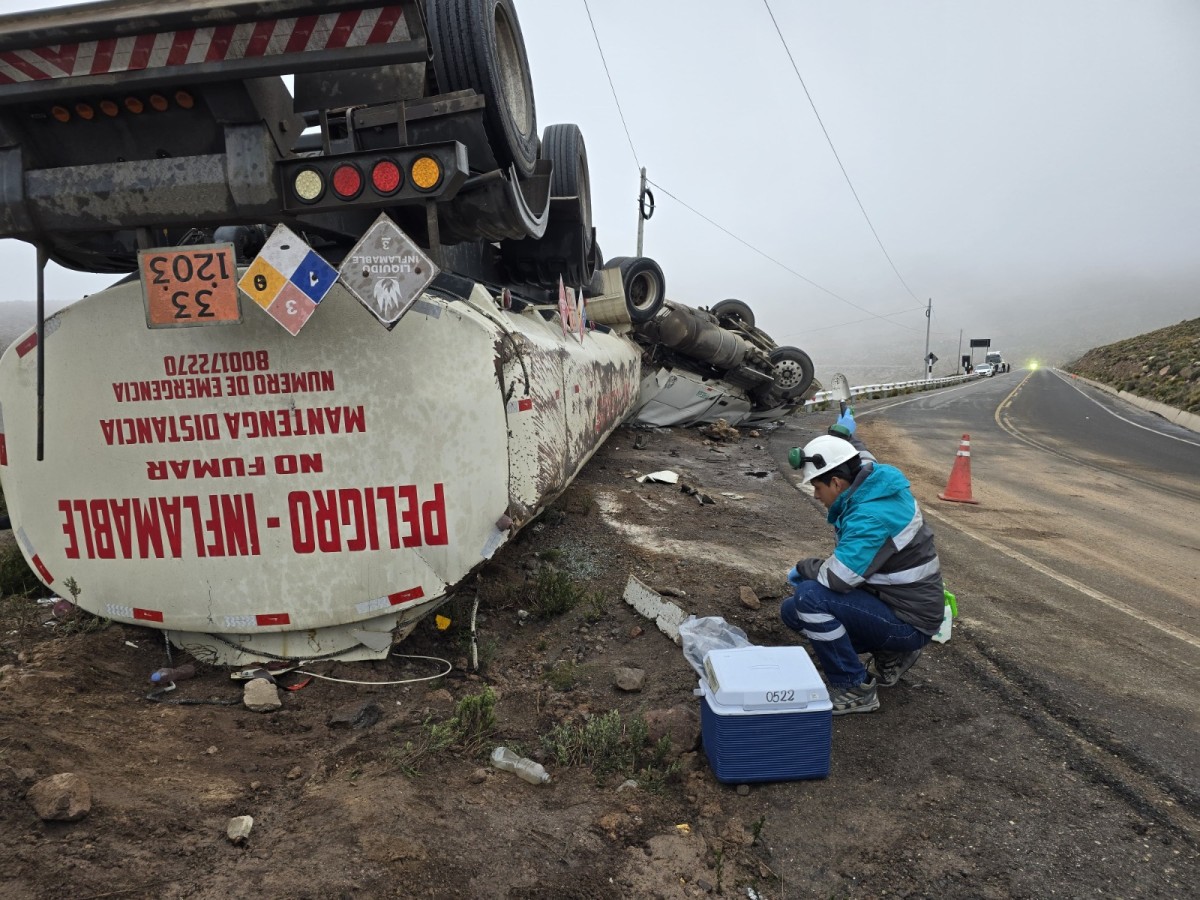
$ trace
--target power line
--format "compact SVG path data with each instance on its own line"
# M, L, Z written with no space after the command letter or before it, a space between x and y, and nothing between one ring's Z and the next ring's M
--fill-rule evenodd
M840 301L871 316L909 330L918 330L891 320L845 298L819 284L766 253L685 202L661 185L647 178L647 182L684 207L748 248L819 290ZM631 151L640 170L640 161L619 100L587 0L582 0L593 35L606 75Z
M630 148L638 168L642 167L627 124L620 103L594 23L592 15L587 0L582 0L585 9L610 87Z
M884 316L853 302L826 288L745 240L687 203L653 180L647 178L648 182L687 209L748 248L806 283L836 299L875 318L883 319L894 325L916 331L921 330L896 322L892 322Z
M790 62L838 165L871 232L897 278L914 300L919 300L904 280L885 247L868 215L862 202L844 166L811 96L770 6L769 0L763 0L765 6Z

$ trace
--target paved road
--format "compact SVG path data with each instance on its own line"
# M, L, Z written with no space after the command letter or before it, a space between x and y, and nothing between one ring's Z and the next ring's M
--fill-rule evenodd
M860 434L883 461L899 464L909 475L937 539L947 581L959 596L963 615L952 645L1008 709L1025 717L1073 763L1082 763L1132 809L1193 840L1200 836L1200 549L1200 436L1048 370L1009 373L933 393L859 404ZM964 433L971 436L971 489L978 506L939 501Z

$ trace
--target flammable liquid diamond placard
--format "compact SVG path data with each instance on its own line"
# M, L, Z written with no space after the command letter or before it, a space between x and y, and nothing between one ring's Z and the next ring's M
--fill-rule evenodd
M390 330L412 306L439 270L418 246L385 214L381 215L344 259L339 270L341 281L378 320Z

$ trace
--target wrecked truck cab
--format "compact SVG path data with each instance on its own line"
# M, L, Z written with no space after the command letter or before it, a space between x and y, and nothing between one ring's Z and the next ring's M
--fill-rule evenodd
M811 359L799 348L777 346L767 333L756 327L749 307L740 301L725 301L709 310L668 301L659 313L634 328L636 338L643 346L643 378L636 420L644 424L662 426L695 424L723 419L730 425L757 423L776 420L800 407L820 386L815 383Z

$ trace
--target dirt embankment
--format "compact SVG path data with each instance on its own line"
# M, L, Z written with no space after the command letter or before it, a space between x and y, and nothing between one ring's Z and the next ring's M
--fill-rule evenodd
M1093 349L1064 367L1067 371L1191 413L1200 413L1200 317Z

